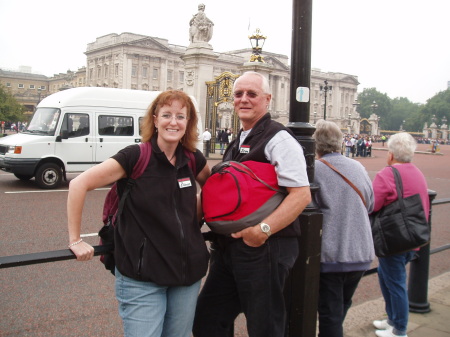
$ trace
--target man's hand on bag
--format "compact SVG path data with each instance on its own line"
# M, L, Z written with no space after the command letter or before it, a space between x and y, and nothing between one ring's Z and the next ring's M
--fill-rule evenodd
M244 243L249 246L252 247L258 247L264 244L268 237L265 233L262 232L260 227L259 224L258 225L250 227L247 228L241 231L234 233L231 234L232 237L238 239L238 238L242 238Z

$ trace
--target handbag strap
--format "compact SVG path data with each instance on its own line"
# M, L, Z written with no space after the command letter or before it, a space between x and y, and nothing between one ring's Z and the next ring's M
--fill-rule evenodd
M404 207L405 208L403 200L403 187L402 180L401 176L399 172L394 166L390 166L392 169L396 187L397 193L397 197L403 211Z
M363 204L364 204L366 208L367 206L366 202L362 194L358 188L345 176L336 168L330 163L327 161L321 158L319 159L317 159L329 167L341 176L344 180L346 182L355 190L360 197L363 202Z

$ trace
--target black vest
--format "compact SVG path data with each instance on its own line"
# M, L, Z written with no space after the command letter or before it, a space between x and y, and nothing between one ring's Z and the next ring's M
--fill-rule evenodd
M290 130L279 123L271 120L270 114L267 113L258 121L244 140L243 144L239 145L240 137L242 131L241 129L236 138L229 145L223 157L223 161L236 161L240 162L249 161L255 161L269 163L265 156L264 151L267 144L273 137L277 133L282 130L285 130L295 138L294 134ZM300 225L297 218L294 222L282 230L273 235L275 236L300 236ZM250 149L248 153L241 153L241 147Z

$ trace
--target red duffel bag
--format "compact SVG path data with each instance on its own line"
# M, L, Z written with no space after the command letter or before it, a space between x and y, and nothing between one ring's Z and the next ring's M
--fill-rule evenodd
M241 163L233 161L228 161L215 165L212 170L212 174L207 180L202 190L202 205L205 222L211 229L215 233L227 235L237 232L247 227L256 225L275 210L287 194L286 190L279 187L277 182L277 178L274 166L269 163L264 163L253 161L245 161Z

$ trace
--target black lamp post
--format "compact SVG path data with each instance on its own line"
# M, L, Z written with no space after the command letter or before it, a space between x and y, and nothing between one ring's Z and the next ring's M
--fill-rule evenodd
M358 108L360 104L356 98L354 101L355 102L351 104L355 107L355 111L358 112Z
M262 35L259 28L258 27L253 35L249 36L249 39L252 46L252 54L250 58L250 62L260 62L264 63L263 57L261 55L263 46L267 37Z
M437 120L436 116L434 113L431 118L432 124L434 123L435 124Z
M327 96L328 91L329 91L331 96L332 86L330 85L328 85L328 81L326 80L324 81L325 85L324 86L320 85L320 91L324 93L324 120L326 120L326 118Z
M378 106L375 100L374 100L372 104L371 103L372 112L375 113L375 112L378 107Z
M378 135L381 135L380 130L380 116L377 116L377 121Z
M42 91L41 87L39 87L37 88L38 96L38 101L34 109L36 112L37 106L37 104L38 106L41 100L41 93Z

